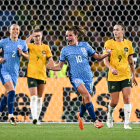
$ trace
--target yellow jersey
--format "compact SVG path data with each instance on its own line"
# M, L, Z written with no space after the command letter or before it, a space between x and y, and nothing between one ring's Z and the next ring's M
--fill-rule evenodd
M47 77L46 72L46 59L52 56L51 51L49 46L45 44L40 45L36 45L33 43L28 43L27 46L28 44L29 54L29 61L27 71L27 77L29 77L41 80L46 80Z
M105 44L104 52L102 53L106 53L106 49L111 49L111 54L109 58L110 64L113 67L118 70L118 75L111 74L113 73L109 70L108 77L108 81L121 81L126 79L130 79L131 77L131 72L129 66L128 60L128 56L134 54L133 48L132 46L132 42L128 40L124 39L122 42L118 42L113 39L106 41Z

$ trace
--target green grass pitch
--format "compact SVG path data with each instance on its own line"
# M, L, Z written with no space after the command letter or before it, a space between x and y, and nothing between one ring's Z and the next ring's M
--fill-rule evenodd
M80 130L78 126L78 124L55 123L41 123L41 125L34 125L30 123L20 123L16 126L9 125L11 124L9 123L0 123L0 140L140 140L140 124L131 124L129 125L133 128L130 130L125 130L123 127L123 123L121 124L117 124L115 123L112 129L108 129L105 123L103 127L99 129L95 128L93 124L87 124L83 125L85 126L84 130Z

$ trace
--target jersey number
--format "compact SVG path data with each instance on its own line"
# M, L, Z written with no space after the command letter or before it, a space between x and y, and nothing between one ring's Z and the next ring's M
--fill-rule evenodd
M37 60L38 62L39 58L37 55Z
M13 51L12 57L15 57L16 51Z
M120 55L118 56L119 62L120 62L122 58L122 56Z
M76 56L76 59L77 63L81 63L82 61L82 57L80 56Z

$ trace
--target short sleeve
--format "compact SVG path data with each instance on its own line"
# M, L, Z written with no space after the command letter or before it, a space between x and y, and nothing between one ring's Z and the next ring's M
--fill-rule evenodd
M25 41L24 40L23 52L27 52L28 51L28 47Z
M4 47L3 46L3 40L4 39L0 40L0 48Z
M95 54L96 53L94 49L87 43L86 42L87 46L87 51L89 56L91 56Z
M66 58L65 57L64 48L61 50L60 61L65 61Z
M52 55L50 48L47 44L46 47L46 54L47 58L51 57Z
M110 49L109 41L106 41L104 47L103 54L107 53L106 52L106 49Z
M130 42L129 55L135 54L134 53L134 51L132 46L132 42Z
M27 45L29 50L31 49L32 43L28 43Z

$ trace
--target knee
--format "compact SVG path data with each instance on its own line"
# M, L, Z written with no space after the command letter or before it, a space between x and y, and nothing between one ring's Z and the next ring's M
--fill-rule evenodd
M130 97L124 97L124 104L130 104Z
M86 101L87 102L91 102L91 98L90 94L86 94L84 97Z
M112 100L111 101L111 105L112 107L116 107L119 101L119 100L114 99Z

